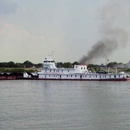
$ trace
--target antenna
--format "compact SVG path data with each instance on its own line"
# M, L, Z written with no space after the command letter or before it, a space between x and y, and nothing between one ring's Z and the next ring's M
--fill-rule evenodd
M52 50L52 58L53 56L54 50L53 52Z
M106 56L106 67L108 73L108 62L109 60Z
M106 66L108 63L109 59L106 57Z

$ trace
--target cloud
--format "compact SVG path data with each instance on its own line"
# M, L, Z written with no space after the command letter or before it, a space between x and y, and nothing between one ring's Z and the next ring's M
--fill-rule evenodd
M45 38L43 36L39 36L39 37L35 35L30 34L27 30L14 27L12 24L6 23L5 23L0 31L0 35L4 36L2 37L5 38L3 37L8 37L9 40L10 38L13 39L17 40L24 39L24 40L30 38L28 39L33 39L33 40L38 38L43 40Z
M62 47L63 49L65 48L61 46L63 45L59 42L59 38L56 36L45 36L32 33L23 28L17 27L9 23L4 23L1 28L0 31L0 52L1 58L0 56L0 61L8 61L12 60L17 62L22 61L29 60L33 62L41 62L42 58L48 55L53 51L55 51L61 53L62 51Z
M10 59L15 60L17 61L21 59L21 60L25 60L27 56L32 55L36 48L41 46L41 44L44 44L44 40L45 40L44 36L34 35L30 33L26 30L22 28L21 30L21 28L17 28L13 25L8 23L4 23L0 30L0 44L1 46L0 51L0 55L2 56L0 60L8 60ZM6 55L5 53L6 51Z
M15 3L8 0L0 0L0 14L2 15L13 14L17 12L18 5Z

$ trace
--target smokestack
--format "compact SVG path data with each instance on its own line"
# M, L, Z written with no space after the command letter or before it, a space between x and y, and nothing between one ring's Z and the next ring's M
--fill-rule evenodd
M128 34L125 29L121 28L117 26L115 26L116 24L115 22L116 20L121 18L122 15L124 18L124 13L125 15L122 5L122 3L118 1L114 2L112 1L106 5L102 8L100 16L101 18L102 23L100 29L100 34L102 34L101 39L94 45L92 47L90 51L88 51L87 55L85 55L81 58L79 62L80 64L91 63L95 60L102 58L104 58L110 55L120 47L124 47L127 43L128 39Z

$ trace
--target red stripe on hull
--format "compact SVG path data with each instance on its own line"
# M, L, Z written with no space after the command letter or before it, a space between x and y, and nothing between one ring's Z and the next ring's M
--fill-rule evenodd
M19 79L26 80L58 80L62 81L63 80L68 81L66 80L71 81L126 81L130 80L130 78L114 79L51 79L37 78L21 78Z

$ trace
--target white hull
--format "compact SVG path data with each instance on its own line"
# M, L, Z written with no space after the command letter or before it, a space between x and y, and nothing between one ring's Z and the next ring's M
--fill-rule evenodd
M104 73L98 74L100 73L93 73L89 72L86 65L75 65L74 68L56 68L55 63L56 62L52 59L45 58L45 60L43 62L43 67L41 71L36 74L30 75L29 75L26 73L25 72L23 78L26 79L30 79L47 80L75 80L92 81L124 81L129 80L129 76L124 73L113 74L107 73L106 74ZM36 77L37 74L37 79Z

